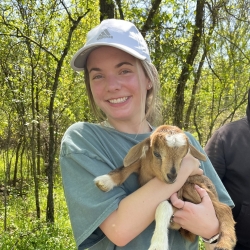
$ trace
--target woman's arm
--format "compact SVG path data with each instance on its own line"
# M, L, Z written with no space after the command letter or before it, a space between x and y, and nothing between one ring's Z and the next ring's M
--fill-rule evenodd
M111 214L100 226L101 229L108 238L115 244L119 246L124 246L138 235L151 224L155 217L155 211L160 202L170 198L171 195L179 190L189 176L193 174L202 174L203 170L199 169L199 161L190 155L188 154L183 160L181 168L175 183L171 184L167 184L158 180L156 177L137 190L123 199L120 203L118 209Z

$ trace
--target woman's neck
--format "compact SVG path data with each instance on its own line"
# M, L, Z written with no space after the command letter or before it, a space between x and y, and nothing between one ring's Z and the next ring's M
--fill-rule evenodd
M134 123L127 121L128 122L120 121L111 121L107 120L102 123L104 126L111 127L117 130L118 131L130 134L142 134L151 132L153 128L152 127L148 122L149 121L143 120L142 122L138 123Z

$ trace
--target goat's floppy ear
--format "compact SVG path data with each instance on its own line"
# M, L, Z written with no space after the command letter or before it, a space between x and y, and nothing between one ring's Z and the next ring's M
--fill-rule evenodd
M140 159L146 152L149 148L150 144L150 138L147 138L145 139L131 148L125 157L123 161L124 167L128 167L129 166Z
M191 144L188 146L190 147L190 151L191 155L200 160L205 161L206 161L206 156L199 151Z

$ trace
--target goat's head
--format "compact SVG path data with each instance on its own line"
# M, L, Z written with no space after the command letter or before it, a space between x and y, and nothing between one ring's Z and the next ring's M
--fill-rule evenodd
M128 166L140 159L142 164L149 164L151 175L153 175L159 179L167 183L172 183L176 180L181 164L183 157L189 152L197 159L205 161L206 157L193 146L189 142L188 138L184 132L180 129L178 127L166 125L162 125L153 132L150 137L131 148L124 160L124 167Z

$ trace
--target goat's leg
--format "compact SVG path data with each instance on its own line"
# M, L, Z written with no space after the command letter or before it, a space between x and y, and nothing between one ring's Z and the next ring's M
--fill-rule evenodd
M159 205L156 210L155 218L155 222L156 224L155 229L151 242L150 248L147 250L168 250L168 228L173 211L172 207L168 201L164 201L159 204Z
M94 181L97 187L103 191L107 192L114 188L113 187L121 185L133 172L138 172L138 170L140 167L140 162L138 161L126 167L122 166L112 171L105 175L100 176L95 178Z
M222 203L220 203L216 201L215 202L212 200L214 208L215 208L216 214L220 224L220 237L215 247L215 250L233 250L236 243L236 238L234 224L235 226L235 222L233 219L232 212L230 207Z

